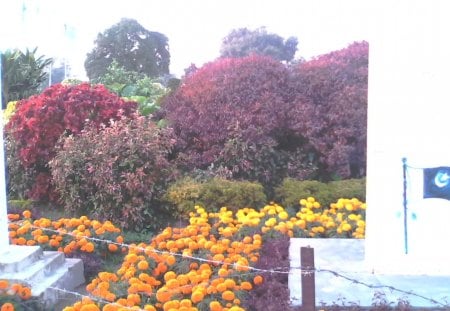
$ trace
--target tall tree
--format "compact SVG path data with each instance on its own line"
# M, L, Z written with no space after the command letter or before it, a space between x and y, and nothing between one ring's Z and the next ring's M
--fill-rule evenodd
M289 62L293 59L297 50L298 41L296 37L290 37L285 40L280 36L272 33L268 33L264 26L254 30L250 30L246 28L241 28L233 30L223 39L221 49L221 57L244 57L254 53L261 55L269 56L277 60Z
M43 56L36 57L37 47L35 49L31 51L27 49L25 53L17 49L4 51L5 53L1 54L2 68L2 92L3 100L2 109L4 109L9 101L19 100L40 92L42 83L48 79L48 73L44 70L54 61L50 58L46 58Z
M320 56L310 61L292 67L292 84L293 88L291 92L294 96L294 107L298 107L296 114L293 110L291 114L295 115L293 127L305 135L319 153L322 165L321 176L325 178L349 178L365 176L366 157L367 121L368 68L368 60L369 46L366 41L352 43L346 48Z
M156 77L169 73L170 56L168 44L168 38L163 34L156 32L152 32L146 29L133 19L122 19L121 21L97 36L94 49L88 54L85 63L85 69L90 80L94 81L105 74L114 59L127 70L145 74L151 77Z

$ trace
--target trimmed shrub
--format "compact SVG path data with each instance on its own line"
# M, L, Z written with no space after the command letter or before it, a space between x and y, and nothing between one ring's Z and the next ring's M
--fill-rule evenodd
M176 217L180 217L184 219L188 219L190 212L194 211L194 206L198 204L198 200L200 196L202 187L202 183L197 181L190 177L184 177L169 186L165 196L165 200L175 206L175 210L172 216Z
M303 134L318 152L320 165L320 179L325 180L365 177L366 169L367 108L368 72L368 57L369 45L365 41L352 43L347 48L329 53L291 67L292 75L291 83L293 88L292 93L294 95L293 106L298 107L302 113L293 113L294 121L293 126L298 132Z
M50 165L54 183L67 210L75 212L79 215L86 215L103 220L113 220L124 228L140 230L147 227L153 229L162 224L161 213L165 212L161 206L160 200L173 174L172 166L168 159L169 154L174 142L170 129L160 129L147 117L139 116L132 118L123 117L120 121L112 121L109 127L104 126L99 129L93 125L88 126L80 135L66 137L63 141Z
M194 211L194 205L200 205L208 209L208 211L217 211L222 207L226 206L230 210L235 210L245 207L251 207L256 208L267 203L267 199L262 185L256 182L242 181L236 181L228 180L216 177L206 181L197 181L190 177L185 177L172 184L169 188L165 197L166 200L177 207L177 216L187 218L190 212Z
M217 60L206 65L187 76L177 90L166 98L162 105L161 117L165 117L179 138L177 147L178 151L187 155L185 165L187 172L193 168L205 170L212 166L228 170L234 179L258 181L268 189L281 182L284 177L308 178L314 170L314 151L302 135L289 129L290 119L297 109L290 104L289 73L284 65L268 57L254 55L249 57Z
M232 181L219 178L214 178L202 184L199 200L199 204L205 207L209 210L216 211L225 206L230 210L236 211L237 209L245 207L251 207L256 208L267 203L267 199L262 185L258 182L242 181Z
M56 154L55 147L61 135L75 135L81 132L85 125L89 121L97 126L108 123L112 119L117 119L124 115L132 115L136 110L137 106L136 102L126 102L100 85L92 86L86 83L76 85L65 85L57 84L50 87L40 94L18 102L16 106L16 112L5 127L11 149L8 150L8 155L15 158L16 164L9 166L9 176L26 176L26 181L25 197L43 201L56 201L57 196L51 184L51 178L48 163ZM12 184L11 188L20 188L21 186ZM16 180L10 179L12 183Z
M365 192L366 182L365 178L359 179L351 179L338 181L334 181L327 183L311 180L297 180L290 178L286 178L279 187L275 189L277 199L283 206L290 207L298 207L300 199L305 199L308 197L313 197L325 207L329 207L330 204L336 201L340 198L356 198L365 203Z

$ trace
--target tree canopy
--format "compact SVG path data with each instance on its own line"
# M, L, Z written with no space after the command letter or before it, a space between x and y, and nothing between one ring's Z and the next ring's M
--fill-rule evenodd
M24 53L20 49L8 50L1 54L2 70L2 94L3 98L2 105L2 109L4 109L9 101L19 100L30 96L39 93L42 83L48 79L48 75L45 70L53 61L51 58L46 58L43 56L36 57L37 47L31 51L27 49Z
M268 33L264 27L260 27L255 30L250 30L246 28L233 29L222 41L221 51L220 52L222 57L243 57L254 54L269 56L277 60L289 62L293 59L297 50L298 41L296 37L290 37L285 40L280 36L272 33Z
M168 38L163 34L147 30L134 19L122 19L121 21L98 35L96 40L94 49L88 54L85 63L85 67L87 75L92 82L105 74L111 63L115 60L128 71L133 71L138 73L142 73L150 77L157 77L169 73L170 56L168 44Z
M297 130L305 134L319 153L323 170L321 175L327 175L331 178L342 178L361 177L365 175L366 159L367 119L368 61L368 52L369 46L366 41L352 43L346 48L323 55L312 60L292 67L292 82L294 98L293 103L295 107L300 107L300 112L297 116Z

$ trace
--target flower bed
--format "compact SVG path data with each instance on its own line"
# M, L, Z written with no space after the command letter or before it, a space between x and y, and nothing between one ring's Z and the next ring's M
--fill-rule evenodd
M299 211L287 210L277 204L271 203L258 210L249 207L233 212L224 207L218 213L210 213L198 205L190 215L189 225L181 228L167 227L150 241L125 245L119 229L109 222L102 223L85 217L52 221L45 218L32 221L28 211L21 215L10 215L10 236L12 243L32 245L39 244L48 249L57 249L66 253L81 252L94 253L104 256L124 256L119 270L98 273L85 288L92 295L63 310L101 310L105 311L120 310L225 310L231 311L246 310L242 307L250 292L262 285L266 275L274 269L259 269L254 266L259 261L262 244L281 233L290 237L324 237L363 238L365 230L365 204L355 199L341 199L324 209L313 197L301 200Z

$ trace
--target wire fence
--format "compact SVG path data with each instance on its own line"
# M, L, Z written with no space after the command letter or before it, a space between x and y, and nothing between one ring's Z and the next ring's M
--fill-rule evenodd
M356 274L363 273L367 274L370 272L354 271L335 271L335 270L311 266L291 266L275 267L268 269L263 269L248 265L243 265L236 263L231 264L227 262L218 260L214 260L168 251L164 251L153 248L145 247L141 247L134 244L121 243L111 240L92 237L78 234L76 235L65 231L32 225L29 228L38 229L62 235L67 235L77 239L83 238L90 241L100 243L113 244L119 247L145 252L153 252L160 255L166 254L181 258L184 260L196 261L200 263L206 263L216 265L225 265L242 270L247 271L246 273L239 272L237 275L270 274L278 274L289 275L296 274L312 276L316 273L325 273L330 274L334 277L346 280L351 283L363 286L370 289L379 290L387 290L409 296L419 298L441 308L450 308L450 304L446 301L438 301L437 299L420 294L412 290L408 290L385 284L372 284L364 282L357 278L348 276L348 274ZM85 294L74 291L56 287L49 287L49 289L66 294L82 299L86 297L97 303L114 305L127 310L145 310L134 307L125 306L114 302L111 302L90 294ZM168 293L175 293L180 291L176 290L167 290ZM194 284L189 284L182 287L192 287ZM156 295L156 292L151 294L147 293L147 296ZM210 283L216 278L211 278L209 282ZM31 286L35 285L30 283Z

